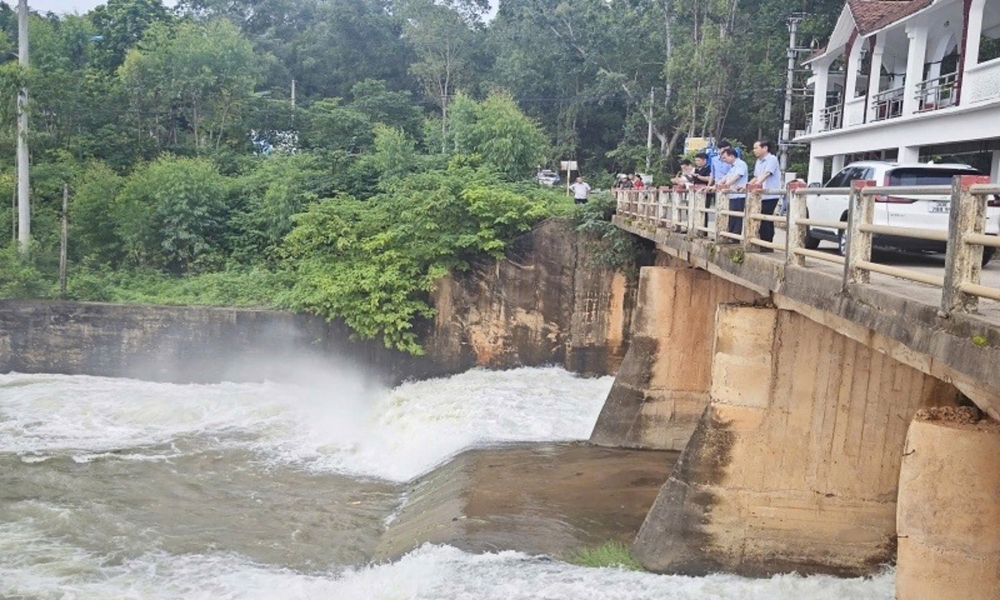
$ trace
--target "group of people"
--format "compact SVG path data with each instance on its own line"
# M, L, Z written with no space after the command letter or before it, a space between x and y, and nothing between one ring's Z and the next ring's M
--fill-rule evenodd
M630 173L628 174L619 174L617 179L614 185L614 189L631 189L640 190L645 189L645 184L640 174L638 173Z
M718 144L718 154L710 158L706 152L697 153L693 163L685 159L681 164L681 170L673 180L674 185L691 185L707 186L706 202L709 207L714 203L715 190L728 190L729 210L739 212L744 211L747 185L759 185L765 190L777 190L782 188L782 180L778 158L772 152L772 142L763 139L754 142L752 151L756 159L752 179L747 164L742 159L738 150L725 140ZM766 193L762 199L762 214L774 215L781 195ZM760 228L760 239L769 242L774 240L774 222L762 220ZM739 234L743 228L742 218L729 216L728 232Z

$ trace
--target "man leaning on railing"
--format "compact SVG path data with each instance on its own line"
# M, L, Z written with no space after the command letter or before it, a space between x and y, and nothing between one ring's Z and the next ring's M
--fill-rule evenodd
M721 150L721 160L729 166L729 170L721 180L715 184L720 189L728 189L740 191L729 195L729 211L743 212L745 205L745 194L743 193L748 181L748 169L746 163L739 158L735 149L730 146ZM743 226L741 217L730 217L728 223L728 233L742 234Z
M752 152L756 158L753 179L749 180L750 185L758 184L765 190L780 190L782 186L779 161L776 156L771 153L771 143L766 140L759 140L754 143ZM774 215L780 196L776 194L765 194L762 198L762 213L768 215ZM774 234L774 223L770 221L762 221L760 225L760 239L767 242L773 242Z

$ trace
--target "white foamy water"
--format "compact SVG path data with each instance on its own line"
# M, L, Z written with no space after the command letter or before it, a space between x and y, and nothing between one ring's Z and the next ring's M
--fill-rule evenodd
M257 600L422 600L646 600L710 600L717 599L762 600L890 600L893 596L893 575L888 572L871 579L838 579L830 577L777 576L763 581L724 575L701 577L664 576L613 569L590 569L514 552L474 555L446 546L424 546L394 563L327 573L303 573L256 564L231 555L171 555L155 552L110 567L87 551L57 542L39 543L32 529L23 525L0 525L0 580L0 597L71 600L104 600L122 598L141 600Z
M168 458L162 447L183 439L211 440L212 446L249 448L259 455L262 461L296 465L304 468L405 481L425 472L465 448L502 442L579 440L587 438L614 379L583 379L557 368L524 368L499 372L475 370L449 378L404 384L390 391L369 389L357 378L339 374L313 374L296 383L181 385L95 377L0 374L0 452L15 452L26 462L40 462L51 456L71 454L79 463L101 458L144 460Z

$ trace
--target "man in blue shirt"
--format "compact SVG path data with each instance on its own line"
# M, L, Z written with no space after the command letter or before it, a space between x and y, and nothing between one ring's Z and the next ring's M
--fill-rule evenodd
M781 173L778 158L771 153L771 143L766 140L757 140L753 146L753 153L757 160L754 169L754 178L748 183L753 184L759 184L766 190L778 190L782 189ZM776 194L764 194L762 202L762 214L774 215L780 196ZM765 241L772 242L774 237L774 223L770 221L762 221L760 227L760 238Z
M745 162L739 158L734 148L729 147L722 149L721 158L728 166L728 170L724 177L717 184L717 188L735 190L729 197L729 210L743 212L745 205L745 194L741 193L746 187L748 180L748 168ZM743 218L730 216L728 229L729 233L741 234Z

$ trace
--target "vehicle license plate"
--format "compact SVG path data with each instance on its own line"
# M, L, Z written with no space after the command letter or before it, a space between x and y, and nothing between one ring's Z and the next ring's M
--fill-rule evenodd
M950 203L946 202L932 202L929 208L929 212L934 213L949 213L950 207Z

